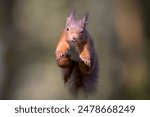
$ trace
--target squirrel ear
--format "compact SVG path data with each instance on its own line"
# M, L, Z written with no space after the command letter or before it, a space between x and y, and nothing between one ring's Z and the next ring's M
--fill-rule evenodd
M80 21L82 25L86 26L88 23L88 18L89 14L87 10L85 14L83 17Z
M71 21L75 19L75 10L73 10L67 18L67 24L71 22Z
M90 12L86 11L84 16L85 18L85 24L88 24L88 19L89 13Z

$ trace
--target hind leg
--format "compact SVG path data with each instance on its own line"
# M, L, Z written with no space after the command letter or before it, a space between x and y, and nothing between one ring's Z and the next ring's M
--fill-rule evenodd
M70 66L71 66L72 60L71 60L69 55L64 55L60 56L60 57L56 59L57 65L62 68L66 68Z
M72 71L73 70L69 67L67 68L61 69L63 70L63 74L64 84L66 84L70 78Z
M91 70L92 66L90 67L86 65L83 61L79 61L79 65L77 66L79 66L79 70L83 73L87 73Z

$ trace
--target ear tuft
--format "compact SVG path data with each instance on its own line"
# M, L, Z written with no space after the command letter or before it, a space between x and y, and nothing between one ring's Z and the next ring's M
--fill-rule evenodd
M68 25L71 21L75 19L75 10L72 10L72 11L68 17L67 18L67 23Z
M88 19L89 13L90 12L86 11L84 16L83 16L85 20L85 25L88 24Z
M80 19L80 24L84 26L85 27L88 23L88 18L89 14L90 13L86 12L85 13L81 20Z
M76 11L73 9L71 13L69 14L72 15L75 20L75 15Z

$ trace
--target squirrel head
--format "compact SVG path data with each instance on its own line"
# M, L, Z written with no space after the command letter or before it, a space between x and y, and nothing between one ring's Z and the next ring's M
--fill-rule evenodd
M85 33L85 28L87 24L88 20L88 12L86 12L84 16L79 20L76 20L75 15L75 11L72 11L70 15L68 16L70 17L67 17L66 25L65 29L67 38L67 41L73 43L79 43L83 41L85 39L83 38L86 32Z

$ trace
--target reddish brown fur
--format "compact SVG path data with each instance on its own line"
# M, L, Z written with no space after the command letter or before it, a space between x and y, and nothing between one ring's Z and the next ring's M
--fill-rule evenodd
M82 18L81 21L77 21L73 19L73 14L71 14L67 19L67 25L62 34L57 45L56 50L56 59L58 66L60 66L62 68L64 77L64 84L68 83L72 86L69 86L71 90L71 92L74 92L74 90L77 94L78 89L82 88L86 94L87 93L92 92L95 88L98 76L98 63L97 58L92 39L89 34L85 28L85 26L87 23L87 18L85 17ZM74 55L79 59L73 59L71 54L69 52L72 47L71 43L73 43L73 48L77 48L77 53L73 53L71 52L72 54L76 54L78 55ZM76 40L72 42L71 42L74 37ZM81 31L83 28L84 32L82 34ZM82 20L82 24L78 24L81 22ZM70 29L68 31L68 25Z

